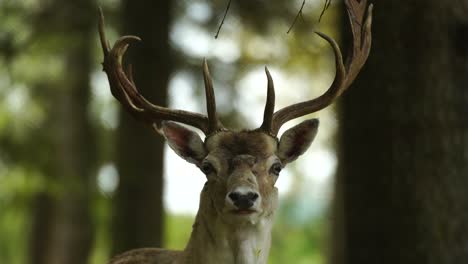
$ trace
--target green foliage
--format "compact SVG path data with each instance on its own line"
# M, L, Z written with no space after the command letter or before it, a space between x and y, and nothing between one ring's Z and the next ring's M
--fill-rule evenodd
M27 236L30 224L28 220L29 216L30 206L29 201L34 193L43 186L39 176L30 171L27 171L24 167L6 168L4 167L0 169L0 263L20 264L25 263L27 254L26 255Z
M90 260L90 264L101 264L105 263L109 260L110 250L110 245L109 241L110 237L111 225L111 200L104 196L100 194L95 194L95 201L93 209L93 221L95 228L95 235L94 246L91 255Z
M288 219L286 215L280 214L284 211L280 211L279 219L275 223L273 230L272 246L270 253L269 263L272 264L286 263L292 260L296 263L319 264L325 263L324 240L325 234L326 236L327 227L323 219L311 219L309 222L301 224L293 223L293 219Z
M22 206L18 206L16 202L16 206L7 206L0 201L0 263L19 264L26 263L26 252L27 238L25 234L28 229L28 210Z
M184 215L179 215L167 214L165 221L166 225L164 242L165 240L165 247L170 249L183 250L188 242L189 237L192 230L192 225L194 221L194 216Z

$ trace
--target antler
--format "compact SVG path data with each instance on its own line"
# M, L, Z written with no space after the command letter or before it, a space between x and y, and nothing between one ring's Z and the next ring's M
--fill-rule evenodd
M122 65L122 59L128 47L131 42L141 41L140 37L132 36L124 36L117 40L111 49L106 38L104 28L104 17L101 9L99 9L99 33L104 56L103 69L107 74L112 95L122 104L124 108L136 118L157 128L163 120L167 120L179 122L198 128L204 132L207 136L223 128L216 115L216 105L212 82L206 59L203 63L203 72L205 84L208 117L201 114L180 110L171 109L153 104L140 94L136 87L133 77L131 65L125 72Z
M329 43L333 50L335 57L336 74L333 82L329 89L323 94L317 98L288 106L274 113L273 110L275 102L272 79L267 69L266 71L268 82L268 94L265 108L264 121L260 129L274 136L276 136L281 126L288 121L320 110L331 104L335 98L339 97L351 84L358 74L368 57L371 45L371 34L372 12L373 6L371 3L367 11L367 16L365 16L367 4L367 0L345 0L345 3L351 26L353 38L353 44L351 52L347 58L344 65L342 55L338 45L332 38L320 32L316 32L320 37L324 39Z

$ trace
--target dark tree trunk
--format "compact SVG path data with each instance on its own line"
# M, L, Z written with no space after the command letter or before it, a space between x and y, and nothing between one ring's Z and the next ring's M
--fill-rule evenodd
M52 216L52 208L53 202L51 197L48 193L44 192L40 192L34 196L34 200L31 207L31 215L32 219L31 232L29 235L29 239L28 258L27 260L29 264L47 264L47 259L48 243L43 241L50 241L50 232Z
M52 144L49 155L52 162L48 167L48 171L43 172L51 183L47 191L37 195L32 214L33 218L32 231L30 239L30 250L29 263L40 264L82 264L87 263L91 248L93 235L90 212L90 197L92 192L95 163L95 146L93 131L89 117L88 104L90 100L90 81L92 46L92 40L95 33L94 16L96 8L91 0L54 2L42 12L47 13L52 12L60 15L45 22L44 26L49 29L47 33L63 45L63 49L54 51L54 55L61 55L64 67L63 74L59 79L50 82L49 112L48 127ZM63 17L68 19L62 22Z
M338 253L334 263L378 264L393 263L405 264L424 263L456 264L468 262L468 43L468 1L454 1L422 0L406 2L383 0L376 1L373 31L373 47L367 64L350 91L345 94L342 109L340 172L338 180L338 215L342 217L335 225Z
M147 127L134 120L127 112L122 112L118 131L117 162L120 180L115 203L113 222L113 254L140 247L161 247L163 234L163 218L164 214L163 205L163 138ZM153 103L164 106L167 104L167 91L169 75L171 71L171 66L169 54L169 42L170 4L169 0L160 1L126 0L123 6L123 33L136 35L142 38L143 42L130 48L128 61L134 65L134 77L139 90Z

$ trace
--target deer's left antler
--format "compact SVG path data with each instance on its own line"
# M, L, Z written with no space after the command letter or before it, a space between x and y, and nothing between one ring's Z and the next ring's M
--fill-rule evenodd
M351 51L344 64L341 52L337 43L330 37L320 32L316 32L319 36L327 41L332 48L335 56L335 61L336 73L333 82L327 91L317 98L288 106L275 112L274 111L275 98L274 93L273 82L267 68L266 71L268 82L268 93L264 116L264 121L259 129L264 131L274 136L276 136L281 126L285 123L293 119L321 110L329 105L349 87L356 77L367 59L370 51L371 43L371 35L372 13L373 6L371 3L367 9L367 0L345 0L345 4L351 26L353 38Z

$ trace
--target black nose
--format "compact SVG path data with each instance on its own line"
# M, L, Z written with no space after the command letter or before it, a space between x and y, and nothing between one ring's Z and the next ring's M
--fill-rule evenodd
M251 208L256 200L259 196L257 193L253 192L249 192L246 194L242 194L238 192L232 192L227 196L231 199L235 206L241 210L245 210Z

